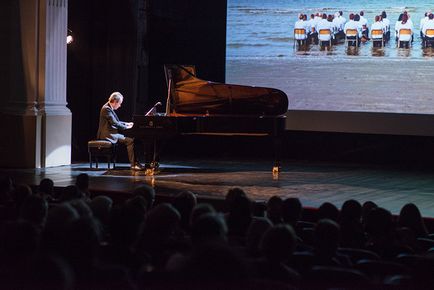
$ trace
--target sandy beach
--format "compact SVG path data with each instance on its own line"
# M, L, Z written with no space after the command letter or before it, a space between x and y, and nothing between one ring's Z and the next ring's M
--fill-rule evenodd
M423 58L389 57L385 58L377 57L343 56L337 57L324 55L304 55L288 58L262 58L228 59L226 65L226 83L271 87L280 89L287 93L289 100L289 110L355 111L366 112L385 112L434 114L434 58Z

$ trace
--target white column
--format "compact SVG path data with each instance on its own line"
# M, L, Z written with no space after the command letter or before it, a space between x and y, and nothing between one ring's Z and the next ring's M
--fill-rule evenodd
M41 142L42 150L41 154L42 166L48 166L65 165L71 163L71 144L72 118L70 110L66 106L66 85L67 53L66 49L67 23L67 14L68 0L40 0L39 11L39 83L38 104L39 112L42 116L42 138Z
M66 105L66 45L67 23L67 0L0 0L0 44L0 63L4 65L0 74L0 87L4 88L0 98L0 130L3 136L0 146L0 167L40 167L71 164L71 136L72 116Z

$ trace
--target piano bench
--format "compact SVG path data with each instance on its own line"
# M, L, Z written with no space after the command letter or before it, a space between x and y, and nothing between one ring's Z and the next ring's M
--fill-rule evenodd
M98 157L104 156L107 158L108 168L109 170L112 162L113 164L113 169L115 169L116 163L116 154L117 144L106 140L90 140L92 141L88 141L88 148L89 160L90 168L92 168L92 164L93 160L95 160L96 168L98 168Z

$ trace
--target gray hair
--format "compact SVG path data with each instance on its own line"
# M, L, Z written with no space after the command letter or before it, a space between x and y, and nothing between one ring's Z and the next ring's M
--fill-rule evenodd
M123 100L123 97L121 93L119 92L113 92L110 96L108 100L111 103L115 102L117 103L122 100Z

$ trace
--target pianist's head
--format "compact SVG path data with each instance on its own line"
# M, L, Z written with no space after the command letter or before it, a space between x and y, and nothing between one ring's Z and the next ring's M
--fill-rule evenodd
M118 109L121 105L123 101L123 97L121 93L117 92L113 92L110 96L108 100L110 104L113 109L114 110Z

